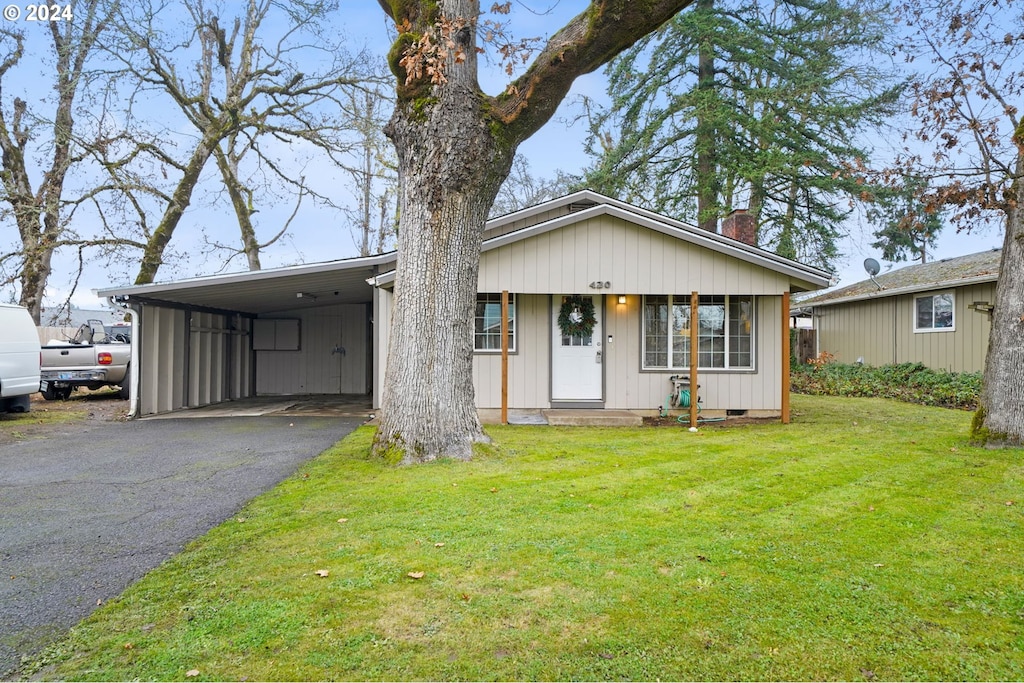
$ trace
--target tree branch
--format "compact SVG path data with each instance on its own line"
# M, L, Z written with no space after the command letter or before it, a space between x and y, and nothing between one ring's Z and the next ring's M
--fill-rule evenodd
M630 0L606 0L591 2L587 9L569 22L551 38L524 75L514 81L503 94L490 99L491 110L495 119L505 126L509 138L517 143L529 137L550 119L578 76L594 71L634 43L638 38L655 30L694 0L658 0L654 2L634 2Z

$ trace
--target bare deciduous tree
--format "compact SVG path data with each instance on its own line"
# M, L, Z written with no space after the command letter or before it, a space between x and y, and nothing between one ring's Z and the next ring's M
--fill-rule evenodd
M75 4L73 19L61 19L32 29L48 32L45 48L37 43L35 52L26 58L26 42L41 37L8 27L0 31L0 95L0 150L2 154L0 201L3 205L2 218L15 224L18 234L17 247L0 256L4 284L18 283L20 304L26 307L38 325L55 252L63 248L79 249L79 255L90 247L124 242L117 237L84 235L70 227L77 208L91 203L107 189L101 183L93 188L77 181L69 196L69 176L75 168L88 163L92 150L101 140L86 141L75 120L86 90L95 74L89 71L89 63L95 52L96 43L108 26L109 14L101 0L88 0ZM52 95L12 97L16 72L26 59L33 65L43 62L52 76ZM106 87L102 77L96 81L96 89Z
M530 163L519 153L513 163L509 174L499 191L491 210L491 216L500 216L553 199L566 194L579 182L578 178L557 170L555 177L550 179L534 176L531 171Z
M268 176L288 187L294 198L313 194L293 168L268 152L267 139L298 153L317 153L333 160L353 143L346 135L347 123L339 119L341 97L346 89L357 89L373 77L371 61L363 54L350 55L324 29L338 6L331 0L283 4L270 0L248 0L237 16L221 5L200 0L187 0L179 6L145 1L122 5L117 18L118 32L108 49L121 61L126 76L136 85L130 111L140 147L168 178L163 185L142 166L115 169L122 186L135 197L141 241L145 243L136 284L152 282L164 260L165 251L192 198L209 159L213 157L240 224L242 247L251 268L259 266L260 245L253 222L255 188L244 176L240 165L248 157ZM172 108L192 131L186 136L171 128L155 129L153 123L167 123L167 112L147 113L141 103L151 97ZM144 216L156 199L160 206L160 221L150 228ZM309 63L324 65L308 73Z
M367 90L361 93L353 93L349 99L350 117L357 138L352 161L344 166L344 171L349 177L356 201L355 207L342 209L348 220L360 257L384 252L393 241L396 228L395 200L397 193L397 166L392 145L382 132L393 103L380 92Z
M931 69L915 83L913 113L920 123L913 138L929 152L908 155L900 172L930 179L929 189L921 198L935 210L950 207L953 221L968 229L979 221L996 217L1004 223L1005 232L980 404L972 426L973 437L991 446L1024 444L1024 214L1024 122L1019 108L1024 91L1024 6L1000 0L963 0L939 3L911 0L902 8L906 21L914 29L906 51Z

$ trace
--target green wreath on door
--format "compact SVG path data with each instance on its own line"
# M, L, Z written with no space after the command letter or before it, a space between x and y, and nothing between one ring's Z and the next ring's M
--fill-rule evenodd
M590 337L597 322L596 320L594 303L590 297L585 298L579 295L573 295L566 298L562 304L558 315L558 325L563 335L567 336Z

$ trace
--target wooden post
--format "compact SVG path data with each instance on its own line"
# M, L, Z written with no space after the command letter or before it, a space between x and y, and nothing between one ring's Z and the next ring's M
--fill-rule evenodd
M699 311L699 297L698 292L692 290L690 306L690 364L690 426L696 428L698 423L698 353Z
M789 320L790 308L790 292L786 291L782 295L782 313L781 317L782 325L782 341L781 376L782 384L781 407L781 420L783 424L790 424L790 356L791 352Z
M501 294L501 424L508 424L508 322L509 294L508 290L503 290Z

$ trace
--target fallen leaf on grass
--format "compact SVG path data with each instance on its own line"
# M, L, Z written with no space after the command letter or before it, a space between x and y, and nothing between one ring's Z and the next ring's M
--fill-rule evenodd
M876 568L880 568L886 566L882 563L875 563L873 566Z
M416 580L421 579L425 576L425 573L421 571L415 572L409 572L407 575L408 577Z
M131 650L134 649L134 644L130 642L123 644L123 649L127 650Z
M493 486L490 490L490 492L495 493L499 490Z
M187 678L191 678L199 676L200 672L196 669L192 669L188 671L187 671L185 675Z
M322 569L314 571L316 575L322 578L325 578L329 576L329 570L323 569Z
M614 659L614 655L610 653L599 653L599 657L603 659L609 660Z
M441 542L438 542L434 544L434 547L440 548L445 546L445 543Z
M336 521L338 521L338 523L347 523L348 520L349 522L348 518L340 518Z
M1006 501L1005 505L1008 506L1013 506L1014 504L1014 502L1012 501Z

